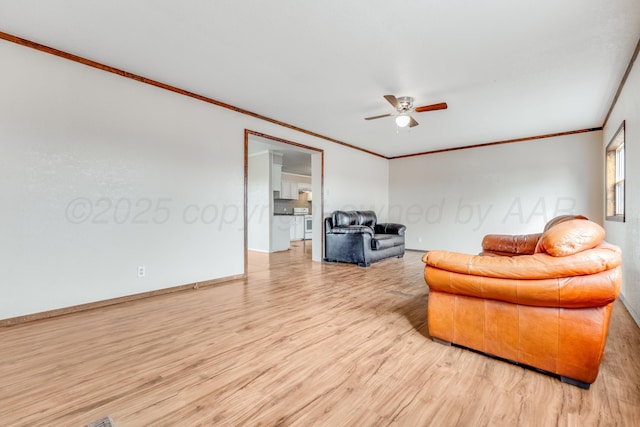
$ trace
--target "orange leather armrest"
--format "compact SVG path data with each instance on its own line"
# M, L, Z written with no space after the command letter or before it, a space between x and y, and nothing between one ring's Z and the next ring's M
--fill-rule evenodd
M423 255L422 261L428 266L451 272L476 276L526 280L535 279L545 279L586 275L612 269L622 264L620 249L616 246L604 243L595 248L562 257L556 257L543 253L513 257L489 256L474 255L438 250L430 251Z
M490 234L485 236L482 242L482 246L483 252L497 253L503 255L524 255L533 254L539 239L542 233L535 233L537 234L515 235L510 235Z
M560 278L529 280L510 279L476 276L452 272L427 266L424 273L425 280L431 292L437 291L445 293L532 306L573 308L602 307L614 301L619 294L622 279L620 266L593 274Z

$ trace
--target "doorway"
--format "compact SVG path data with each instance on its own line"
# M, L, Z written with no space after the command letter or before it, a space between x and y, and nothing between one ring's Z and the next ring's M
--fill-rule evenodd
M311 245L311 260L321 262L323 255L322 226L323 214L323 186L324 150L245 129L245 207L244 211L245 273L247 273L248 250L268 253L285 250L289 243ZM290 220L292 224L297 219L301 220L302 235L295 237L293 227L290 235L284 231ZM294 211L300 218L293 218Z

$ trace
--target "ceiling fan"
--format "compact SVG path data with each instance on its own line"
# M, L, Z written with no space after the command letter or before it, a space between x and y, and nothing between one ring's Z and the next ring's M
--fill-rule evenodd
M405 126L413 127L419 124L410 114L412 112L418 113L423 112L447 109L448 107L445 102L434 104L417 107L413 107L414 98L406 96L398 97L397 98L393 95L384 95L384 97L398 112L394 114L392 113L374 116L365 118L365 120L372 120L396 115L396 124L400 127L407 127Z

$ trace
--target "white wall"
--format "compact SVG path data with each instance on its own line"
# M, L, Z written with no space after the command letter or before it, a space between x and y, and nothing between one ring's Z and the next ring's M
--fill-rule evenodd
M261 120L0 40L2 63L0 86L0 186L4 209L0 210L0 260L3 279L0 285L0 319L18 316L195 282L243 274L244 129L248 129L325 150L325 210L350 204L385 206L388 196L388 161ZM146 278L137 278L137 266L146 266Z
M626 222L604 221L607 234L607 240L621 247L623 255L623 283L620 297L638 325L640 325L640 179L640 171L637 167L640 163L640 64L636 60L620 96L604 129L601 148L602 154L623 120L625 123L625 150L626 162L625 193ZM603 183L601 192L605 192Z
M248 236L248 249L263 252L270 252L270 224L269 220L270 214L272 193L270 184L271 178L271 154L265 151L248 157L248 169L247 204L248 216L247 220Z
M325 155L325 194L324 207L325 217L335 210L372 210L376 212L379 222L386 221L388 216L389 186L389 166L388 159L373 157L366 163L356 161L348 154L353 150L345 147L337 146L329 155ZM349 187L350 191L344 191L345 187Z
M601 187L603 168L601 148L601 131L574 135L468 149L392 160L390 164L390 221L407 224L406 245L409 249L427 250L440 249L471 253L480 252L482 238L486 233L517 234L540 232L547 221L557 215L570 213L583 214L601 223L603 205Z

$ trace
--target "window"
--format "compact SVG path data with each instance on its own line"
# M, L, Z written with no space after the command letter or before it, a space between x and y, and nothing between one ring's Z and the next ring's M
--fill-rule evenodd
M616 221L625 221L625 122L623 122L613 138L606 148L606 219Z

